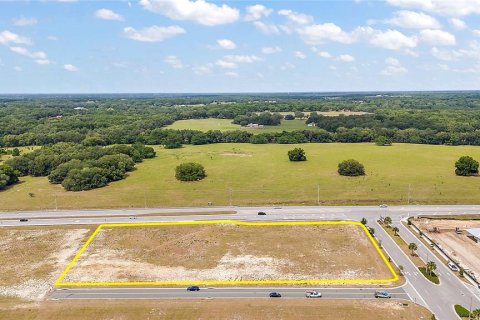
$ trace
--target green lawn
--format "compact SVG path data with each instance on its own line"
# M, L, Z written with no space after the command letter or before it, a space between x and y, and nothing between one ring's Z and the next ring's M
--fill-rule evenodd
M55 198L59 208L128 207L160 206L205 206L211 201L215 206L226 205L296 204L317 205L317 185L319 189L321 205L407 204L408 184L411 184L410 204L479 203L480 177L457 177L454 173L454 163L461 155L469 155L480 160L480 147L415 145L397 144L391 147L378 147L373 144L315 144L293 145L214 144L199 146L189 145L179 149L166 150L156 146L157 157L139 164L127 179L112 183L107 187L95 190L79 192L65 192L61 186L49 184L46 177L22 177L21 183L0 192L0 210L50 209L55 207ZM174 169L178 164L191 161L198 162L205 166L208 177L200 182L177 182L174 177ZM336 170L339 162L353 157L365 165L367 176L352 178L338 176ZM287 151L299 145L305 149L308 161L299 163L288 162Z
M206 131L213 130L227 131L232 130L244 130L255 134L262 133L268 133L285 131L304 130L316 130L317 128L313 127L309 127L305 124L305 120L283 120L279 126L266 126L262 128L255 129L251 128L243 128L239 125L233 124L231 119L218 119L211 118L207 119L200 119L180 120L175 122L171 125L166 127L168 129L172 129L183 130L187 129L192 130Z

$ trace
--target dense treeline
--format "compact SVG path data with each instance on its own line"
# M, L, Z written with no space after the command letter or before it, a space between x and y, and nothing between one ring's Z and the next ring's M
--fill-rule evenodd
M105 186L110 182L120 180L126 178L126 173L133 170L136 163L141 162L143 159L155 157L155 151L150 147L137 143L131 146L123 145L116 145L108 147L92 146L85 146L81 144L67 143L60 143L43 147L32 152L19 156L14 157L6 161L7 166L22 176L28 175L35 176L47 176L50 182L56 184L61 184L66 190L73 191L87 190Z
M245 124L249 122L268 125L277 125L281 118L276 112L299 112L347 110L368 112L372 114L356 116L324 117L312 113L307 122L314 122L321 130L312 138L306 133L279 134L254 137L237 133L216 135L216 139L195 133L193 141L182 137L186 134L178 131L177 138L183 139L170 147L186 143L200 144L205 143L228 142L286 143L297 139L308 142L358 142L371 141L377 137L384 136L395 142L442 144L465 144L480 145L478 134L480 127L480 93L460 93L393 94L387 95L365 94L322 95L314 94L290 94L242 96L238 95L172 96L115 96L36 96L18 97L12 96L0 98L0 147L10 147L53 144L61 142L80 143L86 146L102 146L115 144L148 143L157 143L158 130L178 120L208 118L231 119L233 123Z

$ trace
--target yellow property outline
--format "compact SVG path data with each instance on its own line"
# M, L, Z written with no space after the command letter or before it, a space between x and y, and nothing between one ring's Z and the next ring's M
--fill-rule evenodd
M167 222L131 223L118 223L100 224L86 242L76 254L72 261L68 265L55 282L53 286L67 286L84 287L107 286L114 286L163 285L189 285L193 283L201 285L233 285L238 284L243 285L248 284L253 285L264 284L320 284L343 283L390 283L399 280L398 276L389 262L365 226L359 222L355 221L284 221L278 222L274 221L268 222L251 222L232 220L209 220L207 221L189 221ZM246 226L278 226L301 225L356 225L361 227L375 248L393 276L391 279L353 279L297 280L248 280L226 281L156 281L122 282L62 282L68 273L102 228L117 227L133 227L156 226L185 225L205 225L207 224L230 224Z

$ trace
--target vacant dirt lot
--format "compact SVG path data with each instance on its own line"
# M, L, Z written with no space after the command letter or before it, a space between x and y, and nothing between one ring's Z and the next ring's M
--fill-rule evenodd
M61 272L72 258L89 231L89 229L58 229L46 228L26 229L0 228L0 297L16 297L31 300L41 300L45 295Z
M311 279L388 279L392 276L372 244L360 227L353 225L261 226L242 226L230 224L214 225L189 225L130 227L102 229L68 274L64 281L122 281L207 281Z
M429 311L412 303L407 306L402 306L400 302L395 300L388 301L368 300L357 301L349 300L311 300L289 299L285 300L251 299L227 300L178 300L166 301L162 300L108 301L66 301L56 302L48 301L35 305L28 304L18 305L0 304L0 319L34 319L38 320L61 319L77 320L94 319L119 319L123 320L138 319L179 319L183 320L196 319L214 320L219 319L237 319L246 320L255 319L276 320L280 319L287 320L305 319L366 320L374 319L379 320L401 319L410 320L430 319L431 315Z
M480 227L480 221L456 220L441 220L419 219L416 223L424 233L441 246L451 256L464 267L473 271L478 279L480 277L480 244L467 237L466 229ZM456 234L455 229L457 227L463 230L463 234ZM432 232L434 227L439 228L439 233Z

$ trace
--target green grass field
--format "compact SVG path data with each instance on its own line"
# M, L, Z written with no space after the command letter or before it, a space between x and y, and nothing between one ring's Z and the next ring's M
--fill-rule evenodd
M300 163L288 162L287 152L297 145L214 144L199 146L189 145L179 149L166 150L156 146L157 157L140 163L127 179L113 183L101 189L79 192L67 192L59 185L51 185L45 177L22 177L21 183L0 192L0 210L34 210L55 208L55 200L59 208L127 207L162 206L206 206L210 201L215 206L228 205L295 204L317 205L317 187L322 205L407 204L408 187L410 183L410 204L471 204L480 202L480 177L457 177L454 173L454 163L461 155L469 155L480 160L480 147L395 144L391 147L378 147L373 144L309 144L299 145L306 150L308 161ZM174 169L178 164L191 161L198 162L205 166L208 177L200 182L179 182L174 179ZM336 171L339 162L353 157L365 165L367 176L354 178L339 176Z
M223 131L238 130L244 130L255 134L262 133L268 133L285 131L306 130L316 130L317 128L313 127L309 127L305 124L305 120L301 120L297 119L293 120L283 120L279 126L266 126L263 128L253 129L255 128L243 128L239 125L233 124L231 119L218 119L210 118L208 119L200 119L180 120L175 122L171 125L166 127L168 129L185 130L185 129L202 131L217 130Z

